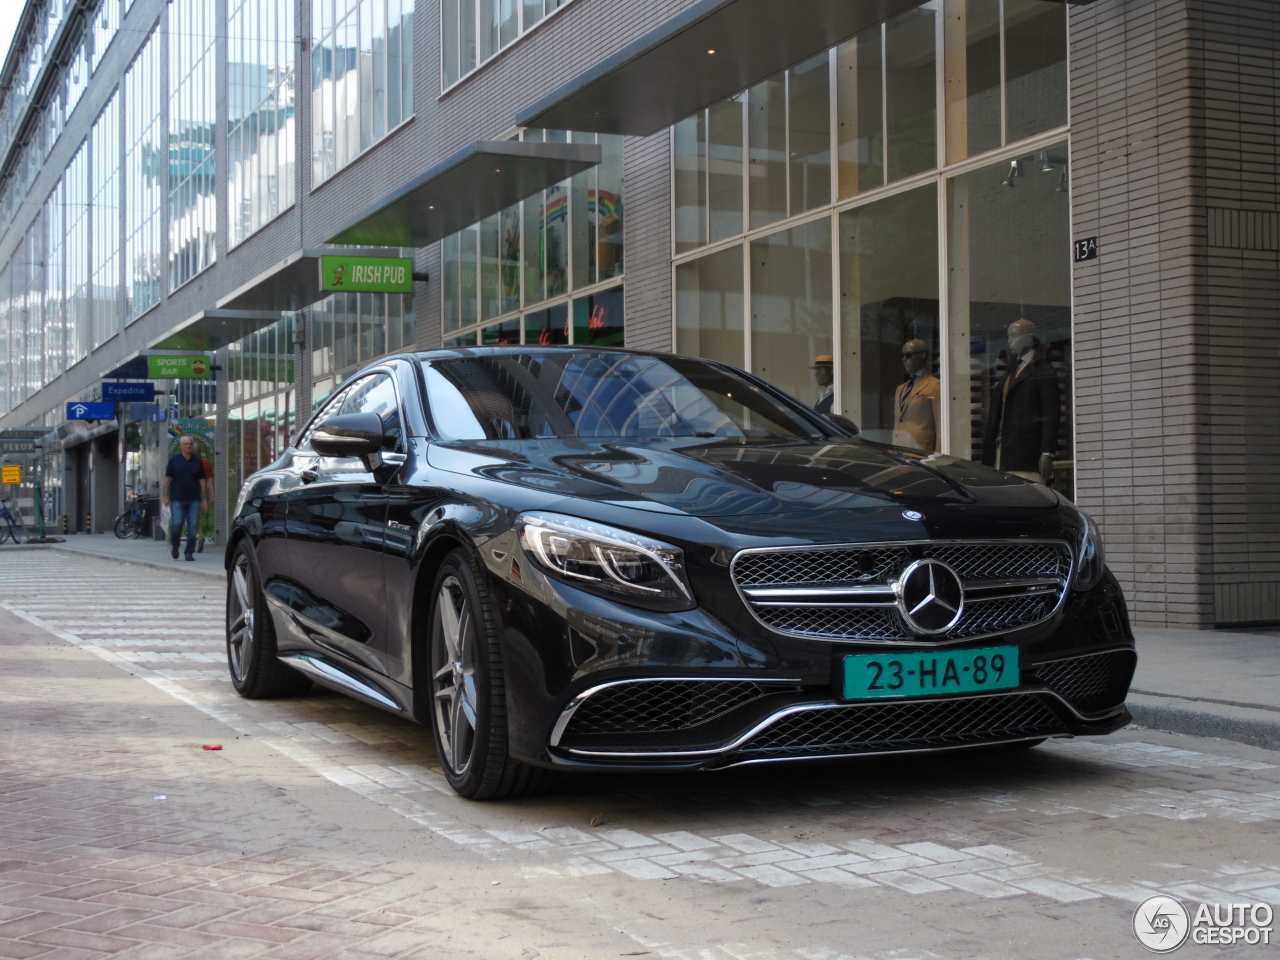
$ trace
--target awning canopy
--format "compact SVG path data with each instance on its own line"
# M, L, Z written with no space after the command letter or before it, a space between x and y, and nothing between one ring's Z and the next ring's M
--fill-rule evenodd
M599 145L510 141L477 141L447 158L383 198L332 236L328 242L403 247L427 246L601 162L602 154Z
M303 249L292 254L217 302L217 311L206 311L223 317L228 312L269 312L296 311L319 301L330 294L320 289L320 256L387 256L387 250L344 247L328 247L317 249Z
M267 327L279 320L281 316L280 312L212 309L200 312L149 346L154 350L183 350L197 352L212 352L233 343L258 330Z
M668 127L704 107L735 94L898 13L919 6L922 0L701 0L517 114L517 125L529 127L646 136Z

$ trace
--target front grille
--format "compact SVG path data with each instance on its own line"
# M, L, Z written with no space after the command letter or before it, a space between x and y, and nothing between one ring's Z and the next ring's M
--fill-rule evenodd
M962 620L948 635L953 638L966 638L1002 632L1043 619L1051 613L1057 602L1057 594L1047 595L1012 597L970 603Z
M845 545L840 547L743 551L733 560L732 575L754 616L766 627L794 636L875 642L920 640L899 612L891 585L913 561L930 557L946 562L962 578L966 592L965 610L959 622L942 636L929 636L932 640L957 641L999 634L1033 625L1050 617L1061 602L1071 571L1072 554L1066 543L988 541L957 543L924 542L896 544Z
M719 765L727 765L752 759L859 754L899 750L930 749L1051 736L1068 732L1065 724L1050 706L1049 698L1040 694L997 695L952 700L854 704L821 708L787 715L750 739Z
M1136 653L1126 650L1084 656L1038 664L1033 669L1034 675L1078 709L1085 711L1094 711L1117 706L1124 701L1136 664Z
M734 565L734 576L741 587L783 585L882 582L911 562L909 551L904 547L748 553L740 555Z
M628 732L656 732L680 730L705 723L764 696L797 688L764 685L750 681L655 680L624 682L605 687L585 700L574 713L565 731L565 736Z
M934 557L950 564L964 580L999 580L1053 578L1065 579L1069 572L1070 554L1053 543L1010 544L994 544L942 544L924 548L923 555Z
M895 609L883 607L825 607L788 606L784 607L761 607L757 609L758 616L766 625L785 633L799 633L849 639L895 640L902 638L904 627Z

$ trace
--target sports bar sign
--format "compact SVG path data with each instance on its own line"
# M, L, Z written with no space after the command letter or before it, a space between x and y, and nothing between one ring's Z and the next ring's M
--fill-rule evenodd
M149 378L154 379L208 379L211 368L210 358L206 355L187 356L165 355L151 355L147 357Z
M321 290L328 292L356 292L413 293L413 260L408 258L350 257L324 255L320 257Z

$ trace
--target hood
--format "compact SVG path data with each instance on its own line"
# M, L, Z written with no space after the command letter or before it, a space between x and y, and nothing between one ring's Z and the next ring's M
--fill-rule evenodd
M813 517L852 510L877 513L887 507L973 506L1043 510L1056 508L1059 498L1043 486L966 461L939 455L918 455L867 441L840 438L773 441L724 439L674 438L642 441L540 440L432 442L427 455L432 468L479 476L556 495L705 518L795 514Z

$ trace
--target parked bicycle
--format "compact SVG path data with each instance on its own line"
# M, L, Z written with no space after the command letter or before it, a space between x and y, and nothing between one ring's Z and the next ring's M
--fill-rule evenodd
M19 528L26 529L20 517L16 517L8 508L10 502L9 498L0 498L0 545L10 539L16 544L23 542L19 535Z
M148 519L148 504L157 498L141 495L134 498L128 509L116 518L114 528L115 535L121 539L140 538L147 529Z

